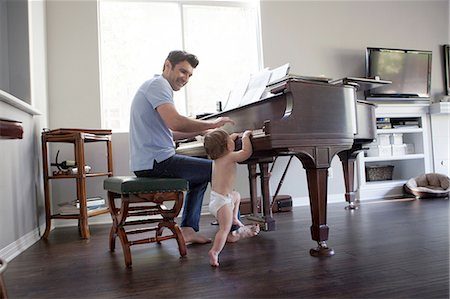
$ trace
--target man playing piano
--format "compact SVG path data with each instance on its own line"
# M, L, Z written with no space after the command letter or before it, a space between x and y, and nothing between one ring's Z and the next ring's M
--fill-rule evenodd
M182 216L181 229L186 243L209 243L211 240L199 234L199 223L204 193L211 178L212 164L211 160L179 155L175 154L174 140L189 138L199 135L203 135L208 130L221 127L228 123L234 123L229 117L221 117L211 120L197 120L180 115L174 105L173 92L181 89L189 80L199 62L196 56L183 51L171 51L164 63L162 75L157 75L142 84L138 90L132 102L130 116L130 169L138 176L183 178L189 182L189 190L186 195L184 208Z
M206 134L204 140L204 147L207 154L213 161L213 168L211 184L211 196L209 206L210 212L217 218L219 225L219 229L215 236L213 246L209 252L210 264L215 267L219 266L218 257L226 242L235 242L241 239L256 236L259 232L259 225L250 225L244 226L238 217L239 212L240 196L238 192L233 190L236 177L236 171L237 163L247 160L252 154L252 145L250 141L251 131L248 130L243 133L242 140L242 148L235 152L235 141L238 136L237 134L229 135L225 130L217 129ZM230 232L232 225L239 228Z

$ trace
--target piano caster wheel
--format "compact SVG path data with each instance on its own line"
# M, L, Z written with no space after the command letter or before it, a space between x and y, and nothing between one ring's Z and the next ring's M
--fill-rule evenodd
M352 210L359 209L359 205L355 204L354 202L350 202L347 207L346 205L345 208L347 210Z
M320 241L322 242L318 242L318 246L315 248L310 249L310 255L316 257L329 257L334 255L335 253L333 249L328 247L325 241Z

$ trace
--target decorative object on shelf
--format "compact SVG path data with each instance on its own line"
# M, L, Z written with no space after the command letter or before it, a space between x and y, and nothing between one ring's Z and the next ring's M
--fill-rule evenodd
M413 195L417 198L428 198L445 197L449 197L450 191L450 178L445 175L437 173L428 173L417 177L409 179L405 185L404 183L404 190L405 192Z
M370 165L366 166L366 180L369 181L377 181L392 180L393 175L394 165Z
M71 173L71 169L75 167L76 167L76 165L75 161L71 160L67 160L63 161L60 163L58 161L60 150L58 150L55 158L55 162L50 164L52 166L58 167L57 168L58 170L57 171L53 171L53 175L55 176L60 175L66 175Z

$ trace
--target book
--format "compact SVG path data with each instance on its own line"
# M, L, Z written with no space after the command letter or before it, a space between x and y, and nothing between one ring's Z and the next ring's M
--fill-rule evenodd
M107 202L101 197L91 197L87 198L87 207L97 206L99 205L103 205ZM77 208L81 207L80 206L79 200L75 200L74 203Z
M80 209L75 205L71 203L64 203L59 205L59 214L62 215L79 215L80 213ZM94 210L106 208L106 205L104 204L99 204L101 205L96 205L87 207L88 212Z

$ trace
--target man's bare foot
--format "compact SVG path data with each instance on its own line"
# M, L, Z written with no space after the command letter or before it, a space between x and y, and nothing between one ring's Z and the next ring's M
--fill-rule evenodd
M202 244L211 243L211 239L205 237L194 231L194 229L190 227L181 227L181 231L182 233L186 244Z
M238 229L234 231L229 233L227 237L227 242L233 243L238 241L242 239L253 237L259 234L260 228L258 224L254 224L252 225L248 225L241 227Z
M245 225L238 219L234 219L232 224L235 225L240 226L238 227L242 227Z
M208 253L210 259L210 263L212 265L210 266L217 267L219 266L218 257L219 254L217 252L210 250Z

